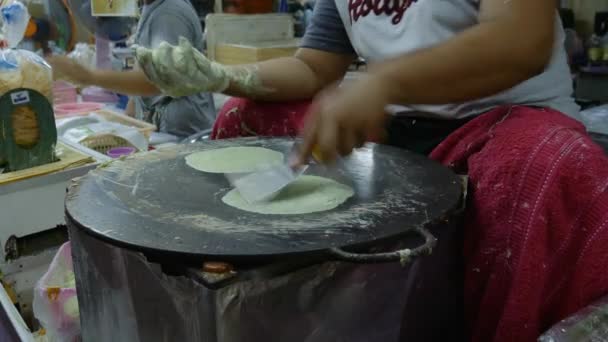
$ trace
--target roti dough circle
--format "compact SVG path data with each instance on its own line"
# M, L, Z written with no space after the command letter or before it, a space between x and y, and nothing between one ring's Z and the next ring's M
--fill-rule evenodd
M305 214L326 211L334 209L354 195L353 189L334 180L316 176L306 176L301 177L284 189L271 201L251 204L242 198L238 190L234 189L227 193L222 199L225 204L245 211L262 214L277 215L290 215Z
M230 147L198 152L188 155L185 159L187 165L197 170L209 173L246 173L255 171L261 165L279 163L283 163L283 154L274 150L258 147L247 147Z

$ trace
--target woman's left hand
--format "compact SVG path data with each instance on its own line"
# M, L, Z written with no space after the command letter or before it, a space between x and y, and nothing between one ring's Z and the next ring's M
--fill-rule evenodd
M315 157L324 162L332 162L339 156L349 155L354 149L362 146L369 137L379 138L385 134L385 124L387 117L385 108L389 103L385 86L381 80L373 76L368 76L353 84L342 88L333 87L322 92L313 102L304 131L302 148L299 160L300 164L306 164L314 150Z

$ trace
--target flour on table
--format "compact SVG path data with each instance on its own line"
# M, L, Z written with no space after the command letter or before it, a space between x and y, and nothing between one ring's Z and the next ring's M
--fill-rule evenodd
M354 195L353 189L347 186L330 179L314 176L301 176L300 178L281 191L272 201L251 204L244 200L236 189L229 191L221 200L228 205L245 211L262 214L277 215L290 215L305 214L326 211L334 209Z
M185 159L187 165L197 170L210 173L243 173L256 171L259 168L269 164L282 163L284 158L282 153L269 149L258 147L247 147L233 147L216 149L198 152L188 155Z

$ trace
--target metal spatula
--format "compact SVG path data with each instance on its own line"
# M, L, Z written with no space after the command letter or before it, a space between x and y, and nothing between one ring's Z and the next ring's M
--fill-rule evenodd
M238 190L241 195L247 202L252 203L267 201L271 199L283 189L293 182L307 170L308 166L301 167L297 169L293 169L288 164L271 166L265 169L251 173L245 174L225 174L232 185Z
M287 162L279 164L266 165L256 172L248 173L239 173L225 174L230 183L239 191L241 195L247 202L252 203L266 201L271 199L283 189L287 186L292 183L306 171L308 167L307 165L295 168L290 165L291 158L295 155L299 148L298 144L294 143Z

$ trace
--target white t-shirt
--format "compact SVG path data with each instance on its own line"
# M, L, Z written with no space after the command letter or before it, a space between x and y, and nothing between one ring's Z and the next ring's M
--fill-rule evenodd
M477 0L317 0L314 14L302 43L304 47L339 53L355 53L371 63L377 62L424 48L443 42L463 31L478 24L479 5ZM430 105L390 106L389 111L403 115L420 115L451 119L462 118L485 112L501 105L514 104L553 108L578 119L579 108L572 97L572 81L564 47L564 33L556 11L556 22L557 32L553 56L545 72L508 90L493 96L465 103L445 105Z

